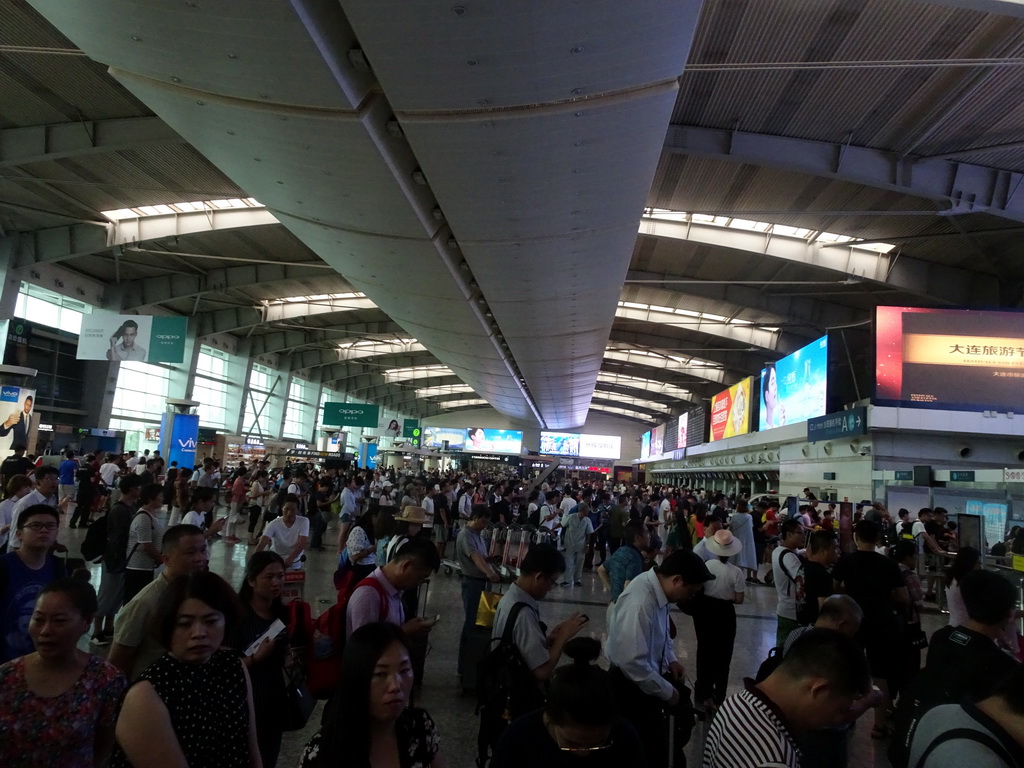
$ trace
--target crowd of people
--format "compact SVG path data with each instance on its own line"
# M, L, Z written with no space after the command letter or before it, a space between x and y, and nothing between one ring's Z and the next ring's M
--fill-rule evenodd
M351 472L299 464L272 471L268 462L226 469L210 458L193 468L167 466L160 454L80 458L68 451L59 467L37 466L17 453L0 466L6 497L0 504L0 692L0 761L10 766L274 766L294 718L294 672L305 664L296 611L281 600L289 571L303 571L309 552L334 548L338 556L340 672L316 733L302 751L301 766L445 766L439 728L418 701L428 639L436 621L420 612L419 588L445 562L459 571L463 616L455 675L475 681L490 653L510 652L509 673L483 683L502 690L502 707L481 699L480 760L494 765L681 766L696 722L704 721L704 768L845 766L854 722L871 711L870 737L887 750L895 768L958 765L1024 766L1024 685L1015 588L999 572L983 569L981 553L957 543L956 528L940 508L890 516L883 504L863 505L852 522L852 548L841 552L837 511L808 495L793 506L688 488L599 481L532 483L514 474ZM730 696L739 607L753 588L776 596L775 644L765 659L743 659L743 667L761 669ZM585 635L590 618L580 611L549 628L542 619L544 601L556 589L570 602L590 570L608 593L605 643ZM531 544L512 574L490 556L485 531L510 527L528 533ZM99 584L61 555L57 537L63 516L71 527L86 527L82 557L100 564ZM209 547L244 547L245 576L234 587L209 569ZM948 626L927 637L921 617L940 598L949 608ZM697 655L690 669L676 655L676 637L690 630L690 616ZM503 581L507 587L486 627L479 626L483 596ZM1021 530L1011 530L990 556L1000 557L1024 546ZM91 631L92 648L107 658L79 650L79 639Z

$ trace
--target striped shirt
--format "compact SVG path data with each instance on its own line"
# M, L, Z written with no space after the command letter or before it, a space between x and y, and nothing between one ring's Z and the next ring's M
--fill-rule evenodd
M745 689L727 698L714 718L705 745L702 768L800 768L799 752L794 739L775 705L758 690L752 680L744 679Z

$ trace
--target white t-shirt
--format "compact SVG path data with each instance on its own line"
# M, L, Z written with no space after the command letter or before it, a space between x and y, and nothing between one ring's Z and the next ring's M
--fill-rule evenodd
M103 482L109 487L113 487L115 484L121 468L116 464L112 463L104 463L99 470Z
M745 593L745 575L741 569L731 563L724 563L716 557L706 563L707 568L716 579L705 583L704 591L707 596L730 601L734 599L735 593Z
M278 518L272 521L265 529L263 535L270 540L270 549L283 558L287 558L295 547L300 537L309 535L309 519L298 515L291 527L286 526L283 518ZM300 552L293 564L293 568L298 569L302 568L301 557L304 552Z
M206 527L205 515L195 510L192 510L185 514L180 523L196 526L205 531Z
M420 505L426 510L427 520L422 527L426 529L432 529L434 525L434 517L435 513L434 502L429 496L425 496Z
M574 498L566 496L561 502L559 506L560 511L563 515L567 512L571 511L578 503Z
M0 547L7 543L13 532L13 515L14 508L19 499L16 497L12 497L0 502L0 528L7 526L11 526L12 530L4 533L0 535Z

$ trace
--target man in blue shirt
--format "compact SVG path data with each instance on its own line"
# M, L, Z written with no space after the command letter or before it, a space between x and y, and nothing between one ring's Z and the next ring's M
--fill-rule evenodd
M634 521L625 526L625 540L630 543L618 549L598 568L598 574L605 586L611 593L611 602L615 602L627 584L642 572L644 563L642 553L650 544L650 530L640 522Z
M45 585L66 575L64 564L49 552L56 540L59 524L59 512L47 504L37 504L26 509L18 516L16 536L21 540L21 546L16 550L0 557L0 664L32 652L34 648L28 629L37 596Z
M75 458L75 454L73 450L69 449L64 452L65 458L59 466L59 500L62 501L67 497L74 497L75 481L75 477L76 473L79 468L79 463Z

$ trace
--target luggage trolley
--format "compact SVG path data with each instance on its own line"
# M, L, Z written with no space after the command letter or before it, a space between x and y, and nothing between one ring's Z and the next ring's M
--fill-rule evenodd
M453 558L442 558L442 565L448 577L454 573L461 575L461 569L454 553L454 542L456 542L459 534L468 521L459 517L453 522L451 540L453 543Z

